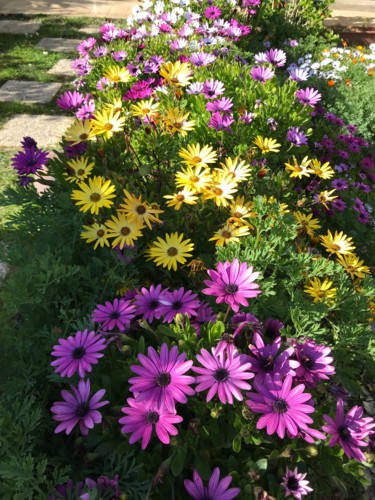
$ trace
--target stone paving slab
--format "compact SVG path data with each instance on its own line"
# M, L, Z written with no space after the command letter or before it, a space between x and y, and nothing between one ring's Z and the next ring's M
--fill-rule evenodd
M65 53L76 52L76 46L83 40L77 39L56 38L52 38L44 37L40 41L35 47L46 51L53 52L61 52Z
M73 61L69 59L60 59L51 69L47 71L48 74L60 76L65 76L74 77L76 74L74 70L72 69L71 65Z
M58 83L48 83L29 81L7 80L0 89L0 102L9 102L38 103L46 103L50 101L59 90L62 84Z
M84 34L87 35L94 35L99 33L100 32L100 28L99 26L89 25L79 29L79 32Z
M45 148L57 146L61 140L65 132L74 121L74 117L47 115L36 115L20 114L8 120L0 131L0 148L9 149L20 148L20 143L24 136L31 136L36 140L38 147Z
M13 20L0 20L0 34L21 34L19 35L33 34L41 27L42 23L29 21Z

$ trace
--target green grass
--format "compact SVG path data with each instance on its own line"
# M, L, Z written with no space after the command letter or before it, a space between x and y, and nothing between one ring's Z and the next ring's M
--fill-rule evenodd
M10 161L12 153L8 153L0 152L0 234L5 225L11 216L13 214L17 211L18 207L16 205L10 204L10 202L7 198L6 193L7 189L17 184L17 177L15 172L11 166Z

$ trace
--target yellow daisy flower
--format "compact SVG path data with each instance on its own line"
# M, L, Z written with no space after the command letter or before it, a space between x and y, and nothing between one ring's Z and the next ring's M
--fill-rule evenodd
M90 135L91 124L89 119L83 121L76 119L72 125L67 129L64 135L64 139L69 142L71 142L75 145L81 142L87 141L89 139Z
M312 237L314 236L316 230L320 228L319 219L313 218L313 214L304 214L298 211L293 213L294 216L297 222L297 229L299 232L304 233Z
M69 182L74 182L78 183L78 182L82 181L89 176L95 164L94 162L88 163L89 159L82 156L75 159L71 159L71 160L67 162L67 172L63 174Z
M332 178L335 174L335 172L331 166L330 167L329 162L327 162L322 165L320 161L317 159L313 159L310 166L314 174L323 179L328 179Z
M103 76L108 80L111 82L116 83L125 83L129 81L131 77L130 73L125 67L121 67L116 65L111 65L113 66L108 67L104 73Z
M249 228L246 226L237 227L237 226L230 224L225 224L222 228L217 231L212 238L209 239L209 241L216 241L215 246L222 246L227 245L231 241L238 242L240 237L244 236L249 234Z
M237 182L241 182L247 179L250 175L250 166L243 161L239 161L238 157L233 159L229 158L225 158L224 163L221 163L222 169L215 169L221 171L226 175L233 178Z
M112 109L114 114L118 113L118 112L122 113L123 109L123 103L124 101L120 98L115 98L114 97L113 102L109 103L106 105L106 109L110 110Z
M352 238L345 235L343 231L339 232L335 231L334 237L329 229L327 235L320 237L322 245L326 248L327 252L338 255L339 254L346 255L354 252L351 251L355 249Z
M236 180L222 172L216 172L212 175L212 181L204 191L203 194L202 199L204 202L209 199L213 199L216 205L226 207L231 203L227 200L233 200L233 194L237 192L238 186Z
M285 214L290 212L288 205L285 203L280 203L274 196L270 196L268 199L266 195L264 195L263 198L264 202L270 204L278 204L279 206L279 213L281 214Z
M304 288L304 292L310 295L314 299L313 302L326 303L330 303L336 296L336 288L332 288L333 282L328 280L326 277L323 282L318 278L314 276L307 284Z
M163 121L167 132L172 134L177 133L184 137L187 135L187 132L193 130L195 124L195 120L186 121L190 113L189 112L185 113L176 107L167 109L167 116L163 116Z
M137 222L140 227L146 224L149 229L152 229L151 223L160 223L161 221L158 216L158 214L163 213L163 210L153 208L146 202L142 201L142 197L141 194L138 198L124 189L125 198L124 199L124 204L120 205L121 209L118 211L124 212L129 219Z
M150 118L158 115L157 111L159 107L159 103L153 103L153 99L152 98L148 100L142 100L140 101L136 104L132 104L131 107L131 115L133 116L137 116L146 117Z
M206 167L208 164L213 163L217 160L217 154L212 147L206 145L202 147L198 144L191 145L189 144L186 149L182 148L178 153L181 158L183 158L182 163L184 163L190 167Z
M264 138L261 136L259 134L253 142L260 149L263 154L265 154L269 152L279 152L281 144L277 143L278 142L274 139L270 138Z
M100 176L94 176L94 178L88 178L89 184L82 182L78 184L79 190L73 190L71 197L76 203L76 205L82 205L79 210L85 212L90 210L92 214L98 214L101 207L109 208L114 202L110 199L115 197L115 186L111 184L111 180L106 180Z
M115 238L111 245L114 249L118 244L121 250L127 245L132 246L137 239L142 236L141 228L145 227L140 225L136 220L132 220L122 213L118 213L118 216L112 216L112 220L105 222L108 229L108 238Z
M334 189L330 191L323 191L315 196L314 198L316 202L322 204L327 210L328 208L328 203L332 201L338 197L337 195L333 195L334 191L336 190Z
M98 111L94 114L94 118L91 121L91 128L90 137L103 134L104 139L108 139L112 137L114 132L118 132L124 129L125 119L122 115L121 117L121 112L114 113L113 109L103 109L102 111Z
M187 261L186 257L190 257L193 255L189 252L193 251L194 245L190 239L183 240L184 234L179 235L177 232L165 235L165 240L158 236L157 240L153 242L152 246L145 252L147 260L153 260L157 267L161 265L165 268L172 269L176 272L178 263L183 264Z
M161 67L159 73L166 81L174 86L179 87L187 86L190 82L193 77L192 71L189 63L183 62L178 60L173 63L169 61L164 63Z
M196 193L201 193L210 184L212 180L212 176L209 170L202 166L197 166L193 167L189 166L187 168L183 168L181 172L177 172L175 175L175 182L177 187L183 187Z
M189 205L194 205L197 203L198 197L193 194L193 193L186 188L172 195L165 195L164 198L170 200L165 204L170 207L174 207L175 210L179 210L184 202Z
M297 177L302 180L302 176L307 176L308 178L312 172L313 174L313 170L309 167L311 161L306 155L301 162L298 161L294 155L293 158L293 164L289 163L285 163L286 170L289 174L291 178L296 177Z
M84 225L83 228L86 231L82 231L80 235L82 239L86 239L87 243L91 243L95 241L94 249L96 249L99 244L102 248L105 245L109 247L108 236L108 229L102 224L95 223L91 226Z
M360 260L358 256L354 254L350 254L344 255L338 254L337 259L338 263L343 266L345 270L350 276L353 280L356 277L363 279L365 275L371 273L370 268L367 266L363 265L364 261Z

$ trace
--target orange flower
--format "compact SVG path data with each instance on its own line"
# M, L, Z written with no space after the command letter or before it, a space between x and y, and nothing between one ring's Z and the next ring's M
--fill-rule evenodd
M369 76L373 76L374 72L373 73L373 68L369 68L368 72Z
M327 82L328 86L333 86L337 83L333 80L328 80Z
M347 85L351 87L352 86L350 78L347 78L346 81L346 85Z
M347 46L347 42L344 40L342 43L345 48Z
M362 49L363 51L363 46L359 45L356 47L356 48L361 51Z
M352 61L353 64L356 64L357 63L357 59L355 58L353 58Z
M360 59L361 62L364 63L368 60L366 58L362 56Z

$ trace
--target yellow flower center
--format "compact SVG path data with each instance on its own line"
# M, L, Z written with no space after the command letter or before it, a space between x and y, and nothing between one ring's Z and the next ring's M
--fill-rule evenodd
M88 134L84 133L82 133L79 137L79 139L84 140L86 140L88 138Z
M215 188L214 190L214 194L217 196L221 196L222 195L224 191L220 188Z
M120 76L116 75L115 75L111 77L112 81L115 82L119 82L121 80Z
M170 247L167 251L167 255L172 257L177 255L178 254L178 250L174 247Z
M241 212L237 211L238 212L234 212L233 215L234 218L238 218L239 219L243 217L243 214Z
M125 227L121 228L121 231L120 231L123 236L126 236L130 234L131 233L131 229L130 231L129 227Z
M98 193L92 193L90 196L90 200L95 203L100 201L101 199L101 195Z
M175 77L173 78L172 79L171 77L170 82L175 84L179 83L179 79Z
M198 176L194 175L193 175L191 177L190 175L189 181L195 183L200 181L198 180L200 180Z
M179 203L180 202L184 201L185 197L184 195L180 194L179 193L176 197L176 199Z
M181 129L183 125L182 123L178 122L174 124L174 128L179 129Z
M113 126L114 125L110 123L106 123L103 127L104 129L108 131L112 130Z
M148 115L146 114L150 113L151 110L148 108L143 108L142 111L143 114Z
M338 245L333 243L331 245L332 250L337 251L338 251L342 248Z

